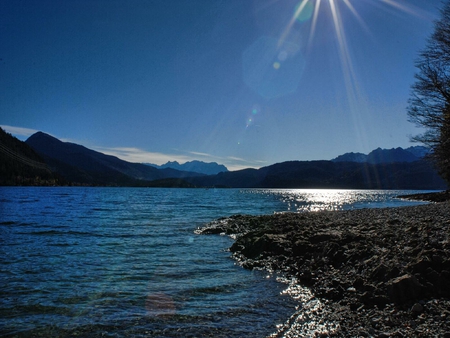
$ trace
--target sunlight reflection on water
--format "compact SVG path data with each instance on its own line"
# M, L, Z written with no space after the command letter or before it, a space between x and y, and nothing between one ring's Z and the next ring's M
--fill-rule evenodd
M285 204L288 212L326 211L347 210L352 209L393 207L423 204L427 202L405 200L397 198L398 195L405 194L405 190L350 190L328 189L251 189L251 193L261 194L271 196ZM411 194L416 193L411 190Z
M339 323L334 322L329 319L329 310L324 303L314 296L312 292L307 288L300 285L297 279L289 279L282 277L277 277L278 281L289 286L281 293L288 295L299 303L294 314L283 324L277 325L277 332L268 337L273 338L282 337L286 338L295 337L306 337L327 336L332 335L339 331L340 326Z

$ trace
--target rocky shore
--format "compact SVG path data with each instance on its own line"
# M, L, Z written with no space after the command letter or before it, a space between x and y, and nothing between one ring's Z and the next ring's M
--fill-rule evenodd
M323 305L310 310L311 320L334 324L329 326L323 325L314 331L314 336L355 337L441 337L450 338L450 201L419 206L395 208L303 213L287 213L265 216L245 216L239 215L214 221L198 232L204 234L226 234L234 237L235 241L230 250L242 266L249 269L265 269L279 272L311 290L311 298L316 299ZM302 328L309 320L301 307L272 337L291 337L302 336Z

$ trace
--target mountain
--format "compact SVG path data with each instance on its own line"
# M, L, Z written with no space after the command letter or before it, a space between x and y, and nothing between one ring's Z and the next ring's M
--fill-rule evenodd
M77 184L98 185L176 187L221 187L244 188L325 188L348 189L446 189L447 185L439 176L428 160L424 159L417 160L424 152L414 146L413 152L400 148L385 150L378 148L367 155L350 153L341 156L332 161L293 161L278 163L258 169L246 169L232 172L226 171L211 175L182 171L171 168L157 168L142 164L126 162L116 157L103 154L74 143L64 142L39 131L27 140L25 146L33 148L36 153L35 167L40 167L36 163L41 163L42 170L51 169L69 181ZM174 161L166 165L186 168ZM24 160L32 157L20 157Z
M428 148L421 146L417 146L413 147L410 147L406 149L400 148L384 149L378 148L369 153L370 154L354 153L352 152L341 155L331 160L334 162L352 162L365 163L378 164L385 163L408 162L412 162L417 161L423 158L430 152Z
M30 147L24 143L6 132L0 127L0 185L53 185L60 184L60 178L54 175L41 157Z
M430 148L422 146L414 146L404 149L419 158L423 158L429 154L430 154Z
M317 188L340 189L414 189L435 190L447 189L447 185L439 176L436 171L428 161L421 160L416 162L385 163L379 164L348 162L318 161L292 161L280 163L258 169L247 169L210 176L185 179L197 186L209 186L237 188Z
M367 155L362 153L357 153L349 152L351 153L346 153L337 157L331 161L335 162L356 162L360 163L367 162Z
M193 172L199 173L207 175L213 175L217 174L221 172L228 172L228 169L223 165L213 162L208 163L196 160L188 162L181 164L176 161L170 161L165 164L161 165L151 164L146 164L160 169L170 168L182 171Z
M419 158L411 153L399 147L394 149L384 149L378 148L369 153L367 157L367 162L374 164L386 163L405 162L413 162L419 160Z
M52 170L58 173L69 181L83 184L98 185L139 185L144 181L160 180L168 178L181 178L187 176L198 176L198 173L191 173L183 172L169 168L165 169L158 169L138 163L131 163L120 159L114 156L108 155L92 150L80 145L68 142L63 142L54 137L41 132L37 132L28 138L25 143L35 150L42 157Z

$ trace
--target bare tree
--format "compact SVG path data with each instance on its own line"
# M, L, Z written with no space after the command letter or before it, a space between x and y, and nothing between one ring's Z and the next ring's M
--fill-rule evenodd
M434 31L428 42L427 46L420 54L419 59L416 63L419 72L415 75L416 81L412 87L412 93L409 102L408 113L409 121L414 123L418 126L425 128L425 132L412 138L413 141L419 142L423 143L431 148L432 152L431 156L435 163L442 177L450 184L450 3L448 0L442 8L440 20L436 22Z

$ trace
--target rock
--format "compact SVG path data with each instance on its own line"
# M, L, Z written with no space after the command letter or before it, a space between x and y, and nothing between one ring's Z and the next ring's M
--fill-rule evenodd
M428 267L425 272L425 276L427 280L433 284L437 283L436 282L439 278L439 273L438 273L433 269L430 267Z
M293 255L296 256L303 256L306 254L310 251L310 246L309 242L303 240L299 240L295 242L293 246Z
M400 277L395 278L389 281L387 285L387 289L390 300L397 304L403 304L415 300L419 298L421 294L421 285L414 276L407 274Z
M311 243L316 244L322 242L328 242L333 239L338 239L336 235L337 234L329 233L319 233L310 237L309 240Z
M361 300L368 308L372 308L376 306L380 308L384 308L387 303L389 302L389 298L386 297L381 295L375 295L369 292L364 292L361 296Z
M371 276L370 276L372 280L383 281L388 271L388 269L384 263L380 263L372 272Z
M382 332L380 333L379 333L377 337L380 338L387 338L392 336L388 333Z
M415 314L419 314L423 312L423 307L420 303L416 303L412 306L411 311Z
M422 258L410 267L414 273L423 273L425 272L427 268L431 267L432 263L428 258Z

